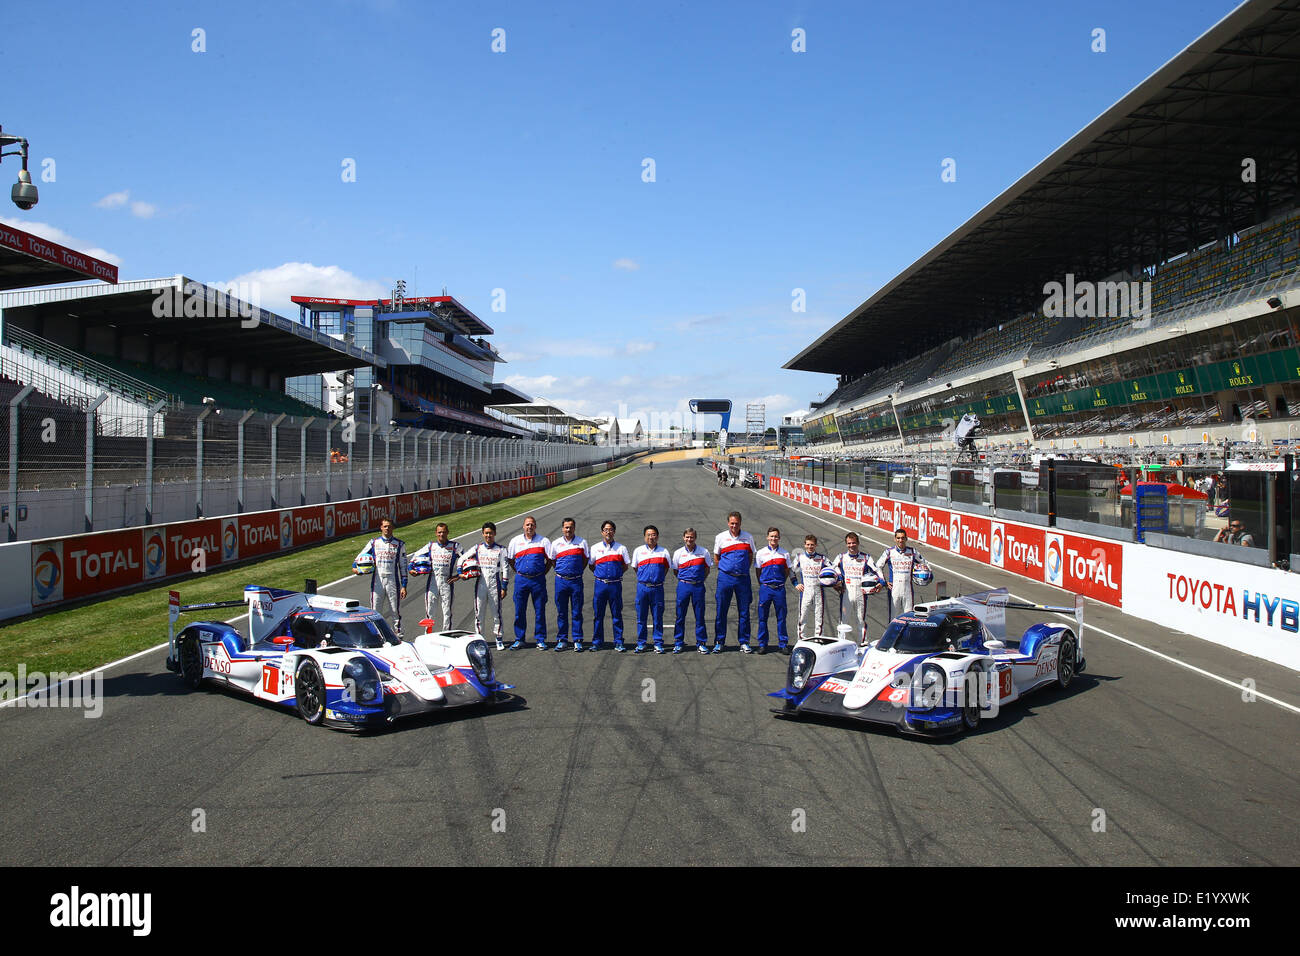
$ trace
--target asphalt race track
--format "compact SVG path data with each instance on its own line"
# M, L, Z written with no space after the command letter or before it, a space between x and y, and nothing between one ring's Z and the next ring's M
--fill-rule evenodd
M465 709L365 737L310 727L293 714L225 692L186 692L155 651L107 671L103 716L93 720L72 709L0 709L0 862L7 864L689 864L1291 864L1300 857L1297 714L1087 628L1087 669L1065 694L1051 688L1007 708L971 736L937 743L844 723L795 722L773 716L766 692L782 687L787 657L737 653L734 610L727 654L635 655L602 653L498 652L497 673L518 688L516 702L494 710ZM718 488L711 472L687 462L634 471L536 512L541 533L557 537L562 516L576 515L581 535L595 542L601 519L613 518L630 552L652 521L671 551L689 523L707 548L734 507L761 547L767 525L776 524L792 550L811 529L837 553L849 523L751 491ZM1300 707L1294 672L1089 604L1086 622L1233 681L1253 677L1258 691ZM931 563L953 591L1002 584L1033 600L1060 602L1062 593L943 554ZM422 615L423 580L406 601L407 634ZM631 574L624 583L627 638L635 636ZM458 625L472 620L472 594L457 592ZM329 589L329 593L368 597L359 578ZM872 635L883 627L883 599L871 599ZM878 555L886 540L876 531L864 533L864 547ZM503 545L520 529L514 517L499 528ZM320 581L332 581L348 569L320 568ZM195 809L203 809L207 830L194 833ZM166 608L158 607L158 635L165 641Z

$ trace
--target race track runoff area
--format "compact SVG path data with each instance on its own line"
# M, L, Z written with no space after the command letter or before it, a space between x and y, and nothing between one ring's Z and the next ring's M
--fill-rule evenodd
M1296 675L1285 669L1089 604L1086 621L1087 669L1065 693L1048 689L1004 710L972 736L934 742L837 722L794 722L773 716L767 692L783 686L787 657L738 654L733 609L727 654L635 655L602 653L540 652L526 651L496 653L498 675L518 688L512 704L399 723L383 734L355 736L308 726L294 714L220 691L189 692L163 665L163 650L108 669L101 716L89 720L80 709L1 710L0 862L63 864L827 864L1268 865L1300 859ZM536 511L541 533L558 537L561 518L572 514L589 543L598 539L600 521L613 518L629 551L641 542L641 526L654 522L671 551L691 524L707 548L734 507L761 546L768 525L778 526L792 551L811 530L834 555L851 523L753 491L719 488L711 473L689 460L631 472ZM1061 592L938 553L931 563L952 592L1002 584L1030 600L1060 602ZM422 614L423 580L415 579L404 609L408 638ZM472 593L464 587L456 593L457 626L472 625ZM367 584L352 578L326 592L368 600ZM634 636L633 582L624 583L627 638ZM873 556L886 544L880 532L855 527ZM1253 682L1265 701L1207 675ZM884 628L881 598L869 603L872 635ZM317 579L332 582L348 569L322 566ZM499 527L503 544L520 529L514 518ZM159 641L166 636L166 606L156 610ZM671 578L665 620L672 622ZM517 507L502 501L501 520ZM707 600L711 630L713 578Z

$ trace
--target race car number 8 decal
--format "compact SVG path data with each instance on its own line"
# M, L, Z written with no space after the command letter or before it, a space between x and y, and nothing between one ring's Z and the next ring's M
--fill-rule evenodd
M999 672L1000 698L1004 698L1010 696L1012 692L1012 672L1009 670Z

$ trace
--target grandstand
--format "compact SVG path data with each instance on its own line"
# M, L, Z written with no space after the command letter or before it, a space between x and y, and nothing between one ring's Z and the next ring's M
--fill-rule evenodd
M493 380L496 365L505 361L487 340L494 330L450 295L405 298L400 287L390 299L368 300L295 296L291 300L300 306L300 324L346 341L360 343L384 361L373 368L358 368L352 384L351 410L361 421L386 422L389 416L400 424L426 428L459 430L487 436L531 436L526 423L489 410L490 406L531 401L530 397ZM299 393L320 395L327 386L317 378L302 378L289 384ZM391 409L377 401L371 410L372 388L393 398Z
M965 412L979 415L985 442L994 446L1194 443L1238 439L1248 425L1261 441L1296 439L1300 415L1300 134L1293 121L1300 103L1300 10L1274 0L1245 2L785 365L790 369L836 373L838 385L806 427L809 444L861 453L944 447L946 429ZM915 341L945 343L918 356L908 346ZM1244 156L1259 170L1255 182L1241 174ZM1070 291L1054 302L1047 293L1052 284ZM908 336L887 335L881 330L907 328Z

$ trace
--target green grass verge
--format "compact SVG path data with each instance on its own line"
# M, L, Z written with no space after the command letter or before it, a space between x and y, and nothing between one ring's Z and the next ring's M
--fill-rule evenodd
M315 578L323 585L345 575L357 553L374 531L289 554L210 573L67 610L21 619L0 626L0 671L14 673L21 662L31 672L83 672L166 641L168 590L179 590L185 603L239 599L246 584L299 589L307 577ZM416 548L434 537L435 525L446 520L453 538L479 529L484 522L534 509L603 482L638 465L628 464L616 469L551 488L403 526L397 533ZM518 530L501 527L498 539L504 545ZM213 612L224 619L238 614L238 609Z

